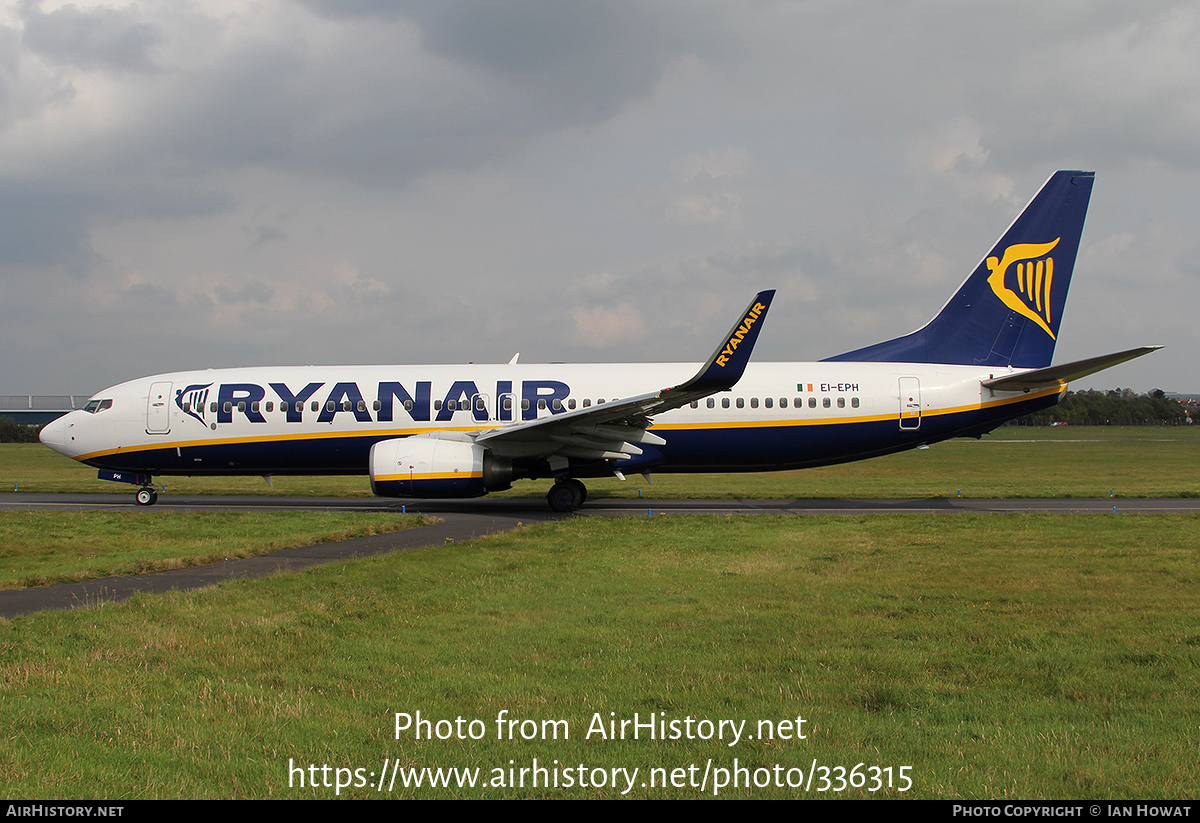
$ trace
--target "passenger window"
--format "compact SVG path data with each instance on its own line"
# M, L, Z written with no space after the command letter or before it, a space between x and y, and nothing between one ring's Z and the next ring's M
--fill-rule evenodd
M414 404L412 400L408 400L406 399L403 404L406 411L412 411L414 407Z
M824 397L822 400L822 404L823 408L831 408L831 401L829 397Z
M741 409L745 407L745 402L743 398L739 397L735 399L737 408Z
M319 401L313 400L310 406L312 412L316 412L319 411L320 407ZM301 400L297 402L302 402Z
M845 408L846 403L844 397L840 397L836 399L838 408Z
M357 411L362 412L366 411L366 404L364 400L359 400L357 404Z
M721 404L723 409L727 409L730 408L730 399L727 397L721 399Z
M814 397L808 397L808 404L809 408L816 408L817 404L817 399Z
M503 410L508 411L512 410L512 397L504 397L502 405Z
M224 412L228 414L232 412L232 404L230 401L226 401L224 405Z
M478 411L486 411L486 404L484 398L480 396L476 396L475 401L475 409Z
M188 413L190 409L190 403L186 402L182 404L182 411L183 409L184 413ZM86 406L85 409L86 411Z
M708 398L706 402L707 408L711 409L715 408L715 398Z
M530 409L530 400L524 397L521 401L521 407L523 411Z
M538 410L546 410L547 407L545 399L538 399Z
M269 413L274 410L274 405L273 401L267 401L266 404L265 411Z
M693 409L697 409L698 407L698 401L692 401L689 406Z
M353 404L351 400L348 399L343 401L342 407L343 411L347 411L348 412L353 410Z
M218 408L217 405L216 401L212 401L210 404L210 412L212 413L216 413Z
M434 411L440 411L442 406L442 400L434 400L433 407Z
M446 408L451 411L457 410L457 400L447 400L446 403Z
M572 410L576 409L576 399L572 398L568 400L568 409Z
M765 408L769 409L773 408L773 398L769 397L764 399L764 404Z
M851 406L854 408L860 408L860 401L858 397L853 397L851 400Z
M561 400L559 398L555 398L552 402L552 406L553 410L557 411L561 411L563 407Z
M753 409L757 409L759 406L759 399L755 397L750 399L750 407Z
M583 408L586 408L591 406L591 400L589 399L584 399L582 404Z
M333 412L336 407L335 402L331 400L326 400L326 412Z

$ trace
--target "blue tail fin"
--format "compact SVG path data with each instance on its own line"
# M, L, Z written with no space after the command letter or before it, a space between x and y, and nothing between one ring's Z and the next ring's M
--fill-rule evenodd
M1079 171L1057 171L1048 181L941 311L926 326L910 334L826 359L831 361L908 362L1041 368L1050 365L1085 218L1095 173Z

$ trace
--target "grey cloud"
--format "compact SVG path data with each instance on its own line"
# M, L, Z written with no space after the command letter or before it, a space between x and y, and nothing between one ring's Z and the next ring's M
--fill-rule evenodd
M702 27L670 18L655 6L627 2L607 4L512 3L303 4L325 16L313 18L282 8L278 25L245 33L230 22L204 18L189 26L176 15L163 31L140 22L133 9L82 9L69 5L46 14L33 2L25 7L25 44L45 56L76 68L153 69L155 48L162 45L161 80L130 101L125 129L101 136L90 147L101 169L106 160L137 176L139 163L172 174L179 183L211 166L229 169L256 167L345 177L361 184L398 186L432 170L477 168L518 153L531 139L548 131L595 125L650 94L669 62L701 41ZM172 64L177 53L199 63Z
M100 261L89 240L90 227L96 219L181 218L215 215L232 207L232 199L227 193L206 185L173 185L174 181L152 181L114 177L88 180L65 172L38 178L0 175L0 213L5 217L0 223L0 264L36 264L53 266L79 276Z
M155 67L151 52L162 40L161 34L153 27L138 20L137 6L118 8L103 7L81 8L71 3L47 13L41 12L40 3L34 0L24 4L22 10L25 43L32 49L52 61L86 70L149 71Z
M275 294L275 287L270 284L257 280L242 281L235 286L219 284L214 288L213 296L218 304L226 304L233 305L247 303L261 305L267 304Z
M550 105L547 115L564 119L558 125L601 120L614 114L627 102L648 95L666 65L682 47L676 32L663 24L648 5L628 3L591 3L569 4L547 0L540 2L482 5L461 3L409 5L409 12L421 25L428 46L436 52L468 62L520 86L542 106Z
M97 261L88 241L86 227L89 213L96 207L95 198L52 180L0 179L0 259L2 265L22 264L46 265L63 268L78 274Z
M669 62L682 54L703 48L711 39L701 15L687 14L688 6L631 2L563 3L552 0L527 0L482 4L466 2L343 3L308 0L304 4L322 15L380 25L409 19L419 26L424 46L433 54L474 70L483 90L497 98L494 111L505 111L508 121L479 123L496 134L525 135L548 129L592 125L614 115L631 102L648 96Z

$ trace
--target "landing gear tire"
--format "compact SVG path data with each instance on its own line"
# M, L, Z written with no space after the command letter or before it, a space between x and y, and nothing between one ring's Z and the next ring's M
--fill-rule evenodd
M156 490L144 487L138 490L135 496L136 503L140 506L150 506L155 504L158 498L158 494Z
M571 478L563 481L556 482L547 495L547 502L554 511L569 513L581 507L585 501L587 496L586 486L579 480Z
M578 498L576 508L581 507L586 501L588 495L586 487L582 482L576 479L572 479L566 482L576 491Z

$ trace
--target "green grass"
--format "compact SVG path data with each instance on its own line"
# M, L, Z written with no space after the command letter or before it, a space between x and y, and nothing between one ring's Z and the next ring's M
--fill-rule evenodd
M143 573L263 554L282 549L400 530L434 522L420 515L306 512L274 513L226 513L216 512L162 516L144 511L114 512L36 512L14 511L0 513L0 589L20 588L124 574Z
M333 788L289 785L289 762L374 771L389 757L413 767L476 766L492 781L495 769L553 765L640 769L633 797L695 797L696 788L649 789L640 785L650 768L769 767L909 766L911 792L883 789L874 796L966 798L1196 798L1200 766L1194 706L1200 663L1200 518L1184 515L911 515L862 518L574 518L466 544L394 555L67 613L45 613L0 623L0 781L9 797L333 797ZM589 481L592 496L784 497L1072 496L1166 496L1200 493L1195 471L1200 434L1189 429L1005 428L981 442L959 441L858 464L768 475L654 476L654 484ZM243 531L287 543L295 512L270 520L213 521L210 536L186 546L198 523L153 510L79 514L74 525L21 512L1 522L3 548L22 542L33 552L11 562L13 582L76 577L87 562L180 564L231 546ZM807 740L665 741L585 739L592 717L631 719L633 714L768 722L805 717ZM92 471L36 446L0 446L1 489L110 492L125 488L96 480ZM394 713L419 711L428 719L481 719L489 733L480 741L395 739ZM610 797L618 790L489 788L393 790L384 797ZM494 720L501 710L513 719L566 720L570 740L496 740ZM276 494L366 495L366 478L276 478ZM169 493L271 493L259 478L166 479ZM726 797L871 796L864 788L835 792L729 788ZM156 542L164 548L155 558L119 555ZM542 495L545 480L507 494ZM362 786L341 796L380 797Z
M625 483L609 477L587 481L590 497L635 497L700 498L878 498L971 497L1108 497L1164 497L1200 495L1200 477L1194 469L1200 461L1200 430L1184 427L1005 427L981 440L951 440L932 447L838 466L779 473L688 475L654 474L650 486L636 474ZM96 479L95 472L37 444L0 444L0 491L17 489L32 492L119 492L128 487ZM206 478L160 478L170 494L257 494L339 496L370 496L368 478L362 477L276 477L273 490L258 477ZM549 487L549 480L520 482L499 496L542 497Z
M333 797L334 789L289 786L288 761L372 771L389 757L411 766L478 766L489 780L495 767L541 765L660 768L748 765L752 768L873 765L911 768L911 797L1016 798L1196 797L1200 779L1195 699L1200 663L1200 518L1185 515L961 515L842 517L575 518L450 547L402 553L188 593L137 597L128 604L0 622L0 778L9 797ZM593 715L624 718L661 711L668 719L805 720L806 741L586 740ZM480 741L395 739L394 712L420 712L428 719L482 719L489 733ZM610 797L614 789L395 789L384 797ZM567 720L570 740L496 740L494 720L502 710L514 719ZM727 797L870 796L864 789L828 792L744 788L722 792ZM637 785L633 797L695 797L695 788L649 789ZM368 788L351 788L341 796L379 797Z

